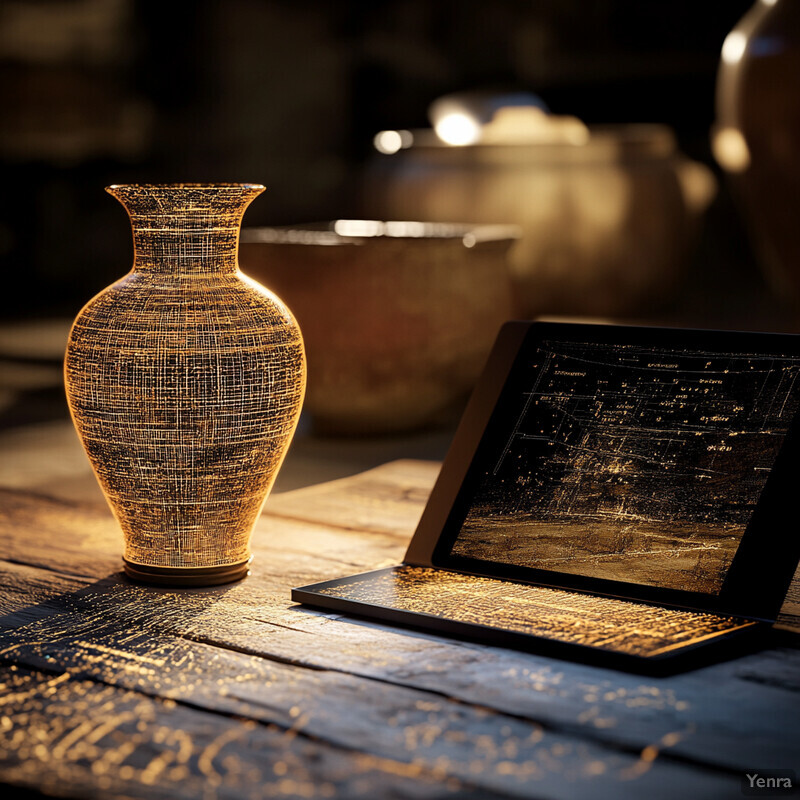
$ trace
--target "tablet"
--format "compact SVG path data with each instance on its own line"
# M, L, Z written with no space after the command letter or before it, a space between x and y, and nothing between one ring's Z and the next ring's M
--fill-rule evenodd
M795 511L793 494L798 478L798 435L795 422L800 401L800 336L541 322L517 322L504 325L468 407L401 567L299 589L292 595L299 601L458 635L592 660L605 656L624 666L688 663L735 638L758 633L776 618L800 556L800 538L785 526Z

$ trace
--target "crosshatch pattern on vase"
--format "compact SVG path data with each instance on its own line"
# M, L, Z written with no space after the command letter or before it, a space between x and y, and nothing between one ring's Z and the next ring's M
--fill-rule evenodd
M305 386L305 364L301 334L290 312L271 292L238 271L238 233L245 208L264 188L256 185L184 185L114 186L107 189L126 207L132 222L135 254L133 270L89 302L76 319L69 340L64 372L72 416L95 472L124 533L126 562L155 567L210 567L240 563L248 559L250 534L282 461L297 422Z

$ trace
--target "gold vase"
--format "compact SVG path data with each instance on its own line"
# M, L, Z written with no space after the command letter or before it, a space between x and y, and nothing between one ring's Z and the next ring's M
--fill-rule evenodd
M91 300L79 313L70 333L65 362L65 384L74 424L101 486L122 529L125 541L124 564L127 575L141 581L180 585L210 585L234 581L247 575L251 532L287 450L299 416L305 385L305 360L301 333L291 313L271 292L239 271L237 254L240 225L246 207L265 187L251 184L113 185L106 190L121 202L131 218L134 242L133 270Z

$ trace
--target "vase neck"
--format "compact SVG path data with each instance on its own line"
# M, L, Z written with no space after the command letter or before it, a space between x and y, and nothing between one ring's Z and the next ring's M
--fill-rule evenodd
M237 254L241 221L247 206L265 187L253 184L181 184L143 185L119 185L108 187L107 191L120 201L128 213L132 225L134 245L134 272L221 274L235 273L238 268Z

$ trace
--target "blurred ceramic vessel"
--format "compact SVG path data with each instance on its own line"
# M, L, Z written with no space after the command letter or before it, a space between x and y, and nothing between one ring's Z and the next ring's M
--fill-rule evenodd
M796 91L800 81L800 4L793 0L759 0L726 38L723 46L717 85L717 119L712 135L713 152L721 166L727 171L746 219L758 259L776 294L783 299L800 303L800 235L797 230L800 211L800 97Z
M302 328L308 356L309 377L306 407L318 432L348 435L398 432L438 424L459 408L477 377L501 323L515 315L505 254L518 231L510 226L470 226L354 220L340 220L334 223L288 228L243 229L240 252L243 271L269 284L290 304Z
M203 585L229 582L247 575L251 532L288 447L299 416L305 383L305 364L301 334L289 310L265 288L240 273L236 259L242 213L264 187L248 184L114 185L107 190L124 205L132 221L135 257L132 270L89 302L78 315L70 333L65 364L67 397L76 429L125 538L124 570L134 579L157 583Z
M509 135L484 136L473 144L450 146L428 131L404 132L395 154L375 155L367 173L365 201L385 215L433 220L459 219L492 223L516 223L523 233L509 257L527 314L645 315L673 297L684 274L685 256L703 212L715 193L715 181L709 170L679 153L671 130L662 126L644 125L591 128L568 116L547 123L553 134L534 127L529 141L508 126Z

